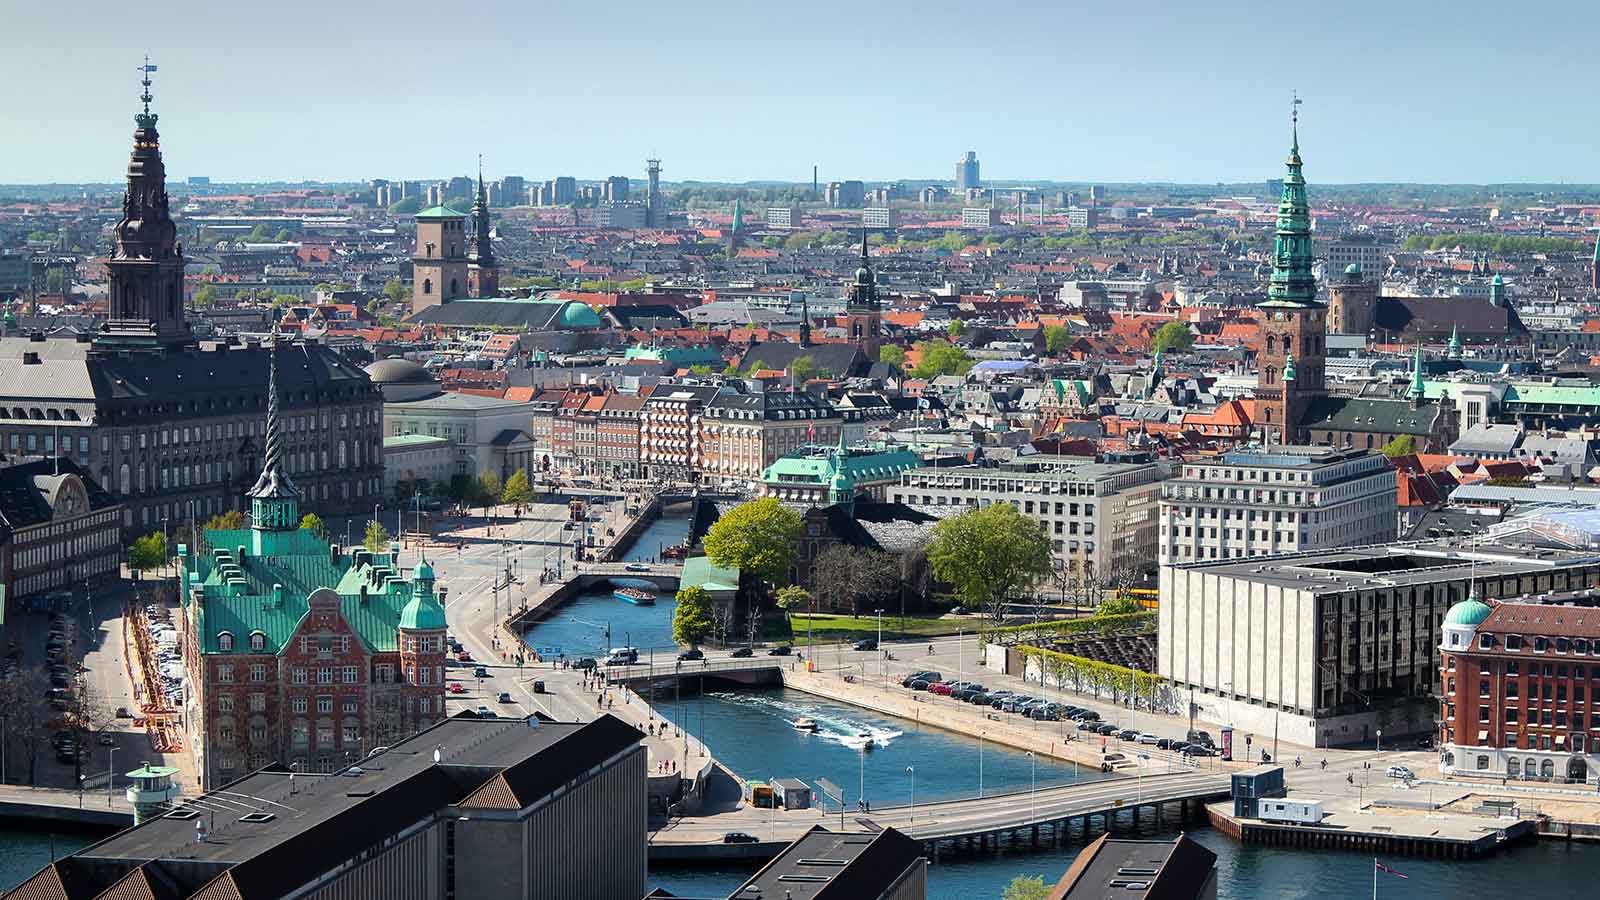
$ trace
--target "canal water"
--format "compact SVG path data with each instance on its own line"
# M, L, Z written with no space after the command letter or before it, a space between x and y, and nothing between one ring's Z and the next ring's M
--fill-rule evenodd
M20 826L0 827L0 891L8 891L48 864L52 858L59 858L93 842L95 838L79 834L52 834Z

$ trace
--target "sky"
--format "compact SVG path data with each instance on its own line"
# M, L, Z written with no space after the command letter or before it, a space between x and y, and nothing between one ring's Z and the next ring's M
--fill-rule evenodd
M962 152L977 150L984 178L1084 182L1256 182L1282 173L1292 89L1302 97L1300 134L1309 182L1600 182L1600 117L1595 114L1594 36L1600 33L1600 6L1590 2L1252 2L1079 3L1074 0L855 0L654 0L425 2L322 0L27 3L7 0L0 35L0 107L6 127L0 183L119 181L125 168L143 53L159 66L154 90L168 172L231 181L435 178L470 172L481 152L488 177L643 176L643 159L658 155L667 181L808 181L816 164L822 180L949 179Z

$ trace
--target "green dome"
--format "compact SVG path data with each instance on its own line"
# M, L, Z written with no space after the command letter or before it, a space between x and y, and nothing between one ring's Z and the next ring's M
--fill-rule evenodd
M602 323L597 314L587 305L577 302L568 302L560 315L561 326L573 328L597 328L602 327Z
M1490 282L1495 285L1503 285L1504 281L1503 277L1499 274L1495 274Z
M441 630L446 628L446 619L444 610L434 598L431 592L414 592L413 597L402 609L398 627L404 630Z
M1470 626L1474 627L1482 623L1492 612L1492 607L1476 599L1470 598L1450 607L1444 621L1444 625Z

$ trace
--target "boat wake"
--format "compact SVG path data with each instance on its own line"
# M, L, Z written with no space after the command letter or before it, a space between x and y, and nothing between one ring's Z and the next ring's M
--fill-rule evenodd
M903 731L886 725L850 715L834 706L785 700L763 695L734 692L712 694L723 700L761 708L780 718L792 727L801 719L810 719L817 727L811 734L816 738L858 750L870 747L882 748L903 735Z

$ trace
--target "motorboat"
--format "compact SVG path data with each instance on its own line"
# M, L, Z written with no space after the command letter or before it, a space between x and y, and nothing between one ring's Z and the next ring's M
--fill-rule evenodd
M628 587L629 588L618 588L613 591L614 598L636 605L654 605L657 601L654 593L645 589Z
M870 750L874 748L875 742L873 737L870 731L863 730L858 732L857 737L862 740L861 747L864 750Z
M814 719L806 717L802 717L793 721L793 727L798 730L816 732L819 728L818 724Z

